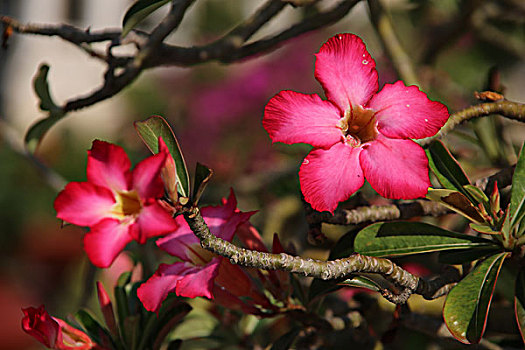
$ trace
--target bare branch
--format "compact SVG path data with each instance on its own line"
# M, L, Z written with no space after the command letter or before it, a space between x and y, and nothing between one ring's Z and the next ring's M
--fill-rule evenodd
M331 9L312 16L271 37L259 40L252 43L237 47L232 49L230 46L220 45L213 43L201 47L185 48L165 45L161 47L155 61L151 62L154 66L163 65L174 65L187 66L214 60L225 63L229 63L240 60L259 53L268 52L276 48L283 42L304 33L318 29L336 22L345 16L360 0L344 0Z
M450 115L449 119L436 135L428 138L417 140L420 145L425 145L429 144L435 140L439 139L450 132L460 124L471 119L472 119L493 114L498 114L510 119L525 122L525 104L504 100L503 101L499 101L487 103L483 103L478 105L472 106Z
M322 222L339 225L353 225L381 221L402 220L420 216L440 216L452 212L445 207L438 203L426 200L415 200L417 201L378 206L364 206L353 209L347 209L337 210L334 215L327 212L320 212L312 211L308 213L306 218L310 226L314 226ZM490 194L493 189L494 183L497 183L500 190L511 184L515 166L511 166L500 171L488 177L476 181L476 186Z
M113 96L127 86L137 78L145 67L146 63L155 53L167 35L177 28L182 20L187 9L196 0L185 0L174 3L168 14L158 25L151 34L145 46L139 50L138 54L126 66L123 72L116 77L113 72L114 67L109 66L103 86L85 97L76 98L68 101L62 108L64 112L76 110L89 106Z
M443 286L457 281L459 274L456 270L442 275L429 282L410 273L389 260L384 258L371 257L354 253L350 257L328 261L301 258L283 253L275 254L250 250L238 247L231 243L213 235L206 224L197 207L190 207L183 215L190 228L199 239L202 247L209 251L229 259L232 263L247 267L253 267L266 270L279 270L302 274L308 277L313 277L328 280L344 278L354 273L376 273L403 289L400 294L395 294L389 291L382 291L388 300L398 303L404 303L412 293L422 294L426 299L432 299Z

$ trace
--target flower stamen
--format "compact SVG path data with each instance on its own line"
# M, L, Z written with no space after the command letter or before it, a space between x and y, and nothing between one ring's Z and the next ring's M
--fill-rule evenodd
M142 204L138 194L135 190L130 191L122 191L116 192L116 202L112 209L112 214L114 214L117 218L122 219L128 216L138 216L142 208Z
M365 109L358 105L346 112L344 117L339 122L339 127L342 131L345 139L345 143L349 144L353 147L359 147L361 144L375 140L378 136L377 123L375 116L375 112L371 109Z

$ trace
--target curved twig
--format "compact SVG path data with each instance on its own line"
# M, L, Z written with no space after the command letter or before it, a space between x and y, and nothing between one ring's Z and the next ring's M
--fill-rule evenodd
M493 114L499 114L506 118L518 121L525 122L525 104L506 100L484 103L469 107L453 114L451 114L447 122L436 135L424 139L416 140L421 145L425 145L429 144L435 140L441 138L450 132L460 124L471 119L472 119Z
M402 220L420 216L439 216L453 212L438 203L426 200L416 200L416 201L377 206L364 206L353 209L348 209L336 210L334 215L327 212L317 212L312 210L308 213L306 219L311 228L321 223L327 223L339 225L353 225L381 221ZM515 166L510 166L488 177L476 181L476 186L482 189L485 193L490 194L493 189L494 183L497 183L500 190L511 185L514 172Z
M349 257L330 261L307 259L283 253L275 254L250 250L238 247L231 243L217 237L212 234L200 213L198 207L192 207L183 214L186 221L193 232L199 238L202 248L229 259L232 263L247 267L253 267L266 270L280 270L300 274L325 280L338 279L346 277L357 272L379 274L402 289L401 293L397 295L390 292L382 292L390 301L404 303L412 293L420 294L427 298L431 298L446 284L456 282L460 275L456 273L445 274L429 282L422 278L418 277L403 269L388 259L365 256L355 253Z

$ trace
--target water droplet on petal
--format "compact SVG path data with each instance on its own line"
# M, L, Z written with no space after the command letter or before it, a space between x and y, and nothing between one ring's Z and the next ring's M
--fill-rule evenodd
M406 104L407 109L409 107L411 106L408 104Z
M363 60L362 63L362 64L367 65L368 63L368 61L367 60Z
M337 38L340 40L342 40L342 35L338 35Z
M365 58L366 56L366 54L363 54L362 57Z
M305 159L304 159L302 163L302 164L306 165L309 164L309 160Z
M428 119L426 118L423 120L426 122L428 122Z

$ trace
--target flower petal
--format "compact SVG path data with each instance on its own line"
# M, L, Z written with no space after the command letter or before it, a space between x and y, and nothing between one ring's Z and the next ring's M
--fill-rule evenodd
M215 278L218 274L221 257L216 257L203 267L197 266L192 270L188 271L182 279L177 283L176 294L183 297L194 298L200 296L206 297L213 300L212 290Z
M341 139L342 135L341 129L337 127L341 114L337 107L330 102L321 100L319 96L314 94L310 95L303 94L292 91L281 91L270 100L265 108L263 122L263 126L269 134L273 142L281 142L289 144L298 143L306 143L318 148L328 148Z
M166 298L168 294L176 288L177 281L181 279L184 273L188 270L193 268L187 264L180 262L178 262L171 265L161 264L155 274L151 277L137 289L137 295L147 310L157 313L162 303Z
M137 220L139 227L138 233L140 237L134 237L140 244L144 244L148 238L165 234L176 230L178 226L172 217L158 202L154 202L150 205L147 205L143 207Z
M23 309L24 317L22 320L22 329L27 333L49 348L54 348L56 344L60 328L58 323L48 314L43 305L38 308L30 307Z
M322 85L328 100L333 102L343 111L348 111L352 106L359 105L364 106L378 89L378 76L375 67L375 62L368 52L364 43L359 37L352 34L338 34L327 41L316 55L315 72L315 77Z
M311 204L313 209L319 211L328 211L332 212L337 207L338 203L347 199L364 184L364 176L358 161L359 153L363 150L360 148L355 148L343 143L338 143L328 150L316 149L312 150L303 162L299 172L299 176L301 185L301 189L306 201Z
M130 168L131 164L127 155L123 149L119 146L95 139L92 145L92 149L88 151L87 174L88 181L100 186L108 188L115 192L116 191L129 190L130 180Z
M169 254L177 257L185 261L190 261L194 252L192 252L194 246L200 246L200 241L191 230L181 214L174 219L178 227L173 233L161 238L156 241L157 246Z
M372 187L383 197L394 199L413 199L425 196L430 185L428 171L428 160L424 151L420 146L411 140L389 139L380 135L378 139L366 145L360 155L360 161L366 178Z
M145 159L136 165L133 171L133 189L137 190L138 194L142 199L149 198L160 198L164 192L164 185L160 176L160 172L166 160L166 152L161 152Z
M220 258L215 258L211 263L201 268L185 262L177 262L171 265L161 264L158 269L152 277L138 288L137 295L147 310L157 312L160 307L162 302L170 292L175 291L177 295L193 298L199 296L204 296L209 298L213 298L212 291L214 279L218 272Z
M101 187L89 182L72 182L67 184L65 188L59 194L55 200L54 207L57 213L57 217L75 225L86 226L90 226L94 225L103 219L110 216L112 208L116 201L112 192L108 188Z
M132 237L129 233L135 224L121 224L117 219L104 219L96 225L92 227L91 231L84 236L84 248L90 260L95 266L103 268L110 266L120 252L124 249L126 245L132 241Z
M405 86L403 82L399 81L393 84L386 84L380 92L373 96L368 106L377 112L375 113L378 123L378 130L384 135L390 138L414 138L418 139L432 136L438 132L448 119L449 115L447 108L442 103L430 100L424 92L421 92L417 86Z
M210 229L211 233L218 237L227 241L231 241L238 227L249 219L255 212L243 212L239 211L231 212L227 208L218 206L220 207L206 207L201 209L201 212L205 221Z

